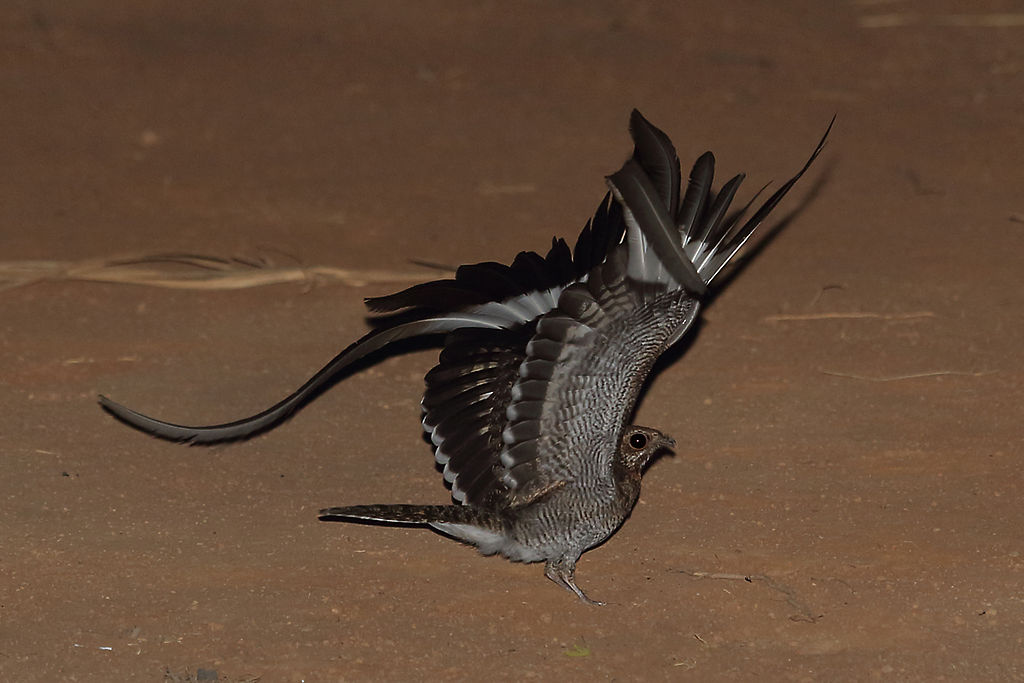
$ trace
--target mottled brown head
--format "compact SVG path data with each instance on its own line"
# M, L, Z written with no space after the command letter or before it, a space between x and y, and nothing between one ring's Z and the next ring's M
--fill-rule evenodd
M618 456L622 465L626 470L639 473L654 456L666 451L673 451L676 444L674 439L652 428L633 425L627 427L624 432L620 443Z

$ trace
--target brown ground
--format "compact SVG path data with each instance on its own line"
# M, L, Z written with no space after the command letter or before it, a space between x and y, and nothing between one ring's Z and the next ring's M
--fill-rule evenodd
M58 263L167 252L268 258L273 267L314 266L392 271L361 285L330 279L217 292L51 278L2 291L0 487L0 677L4 680L297 680L519 678L851 680L1024 679L1024 532L1021 411L1024 268L1024 5L979 0L967 15L953 1L610 3L312 3L230 2L68 3L19 1L0 8L0 220L5 278ZM428 531L318 523L314 512L325 504L448 500L418 427L418 396L434 350L395 355L338 385L280 428L246 443L206 449L163 443L119 425L94 404L100 391L150 413L184 422L223 421L248 414L278 399L366 329L360 300L435 275L410 258L449 264L511 258L518 249L543 249L552 234L574 236L604 193L603 180L630 152L625 121L633 105L670 133L686 163L711 146L724 174L746 170L751 190L798 168L834 112L838 122L822 161L777 214L804 209L713 302L695 339L653 382L637 418L677 436L680 454L652 466L636 513L615 537L580 562L579 583L610 606L589 608L544 579L540 568L491 559Z

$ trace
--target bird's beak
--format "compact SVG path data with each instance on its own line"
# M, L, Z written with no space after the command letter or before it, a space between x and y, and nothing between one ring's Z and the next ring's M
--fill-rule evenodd
M675 439L666 435L664 439L663 445L661 450L668 452L674 456L676 454L675 451L676 443Z

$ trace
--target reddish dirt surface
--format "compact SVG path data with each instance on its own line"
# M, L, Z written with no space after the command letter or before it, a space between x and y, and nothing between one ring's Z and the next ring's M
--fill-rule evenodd
M185 3L15 2L0 8L0 221L6 282L13 268L170 252L268 258L274 267L322 266L396 273L358 285L331 280L214 291L81 281L58 276L2 290L0 406L0 679L13 681L108 680L577 679L1024 680L1024 528L1021 409L1024 284L1024 29L1020 3L891 2L500 3ZM774 218L795 217L715 299L687 351L665 364L644 398L636 420L675 435L680 453L651 467L639 505L620 533L580 561L579 583L609 606L590 608L543 578L541 568L486 557L430 531L319 523L320 506L366 502L443 502L448 499L418 425L421 382L437 351L394 355L337 385L281 427L246 443L199 449L161 442L117 424L94 403L99 391L168 420L197 423L235 419L275 402L366 329L361 299L435 276L410 258L447 264L510 259L519 249L544 249L552 234L574 237L605 191L602 179L628 155L627 116L634 105L671 135L685 163L712 147L722 174L747 171L749 191L798 169L833 114L839 114L827 152Z

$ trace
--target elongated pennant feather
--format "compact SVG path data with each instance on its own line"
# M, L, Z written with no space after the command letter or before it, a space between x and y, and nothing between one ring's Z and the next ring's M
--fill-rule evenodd
M423 335L446 334L438 365L427 375L422 420L457 500L493 509L521 504L580 474L580 467L606 466L652 364L667 347L682 337L695 319L706 288L822 151L828 131L801 170L784 184L743 224L724 218L744 176L735 176L712 197L714 158L709 152L697 159L683 195L676 151L666 135L634 110L629 123L635 149L631 158L607 180L610 190L571 248L558 238L545 255L522 251L510 265L488 262L460 267L454 278L421 284L388 296L366 300L371 311L410 310L412 318L374 330L344 350L292 394L257 415L217 425L185 426L154 419L100 396L101 406L123 422L160 438L200 444L248 437L278 424L357 361L395 341Z

